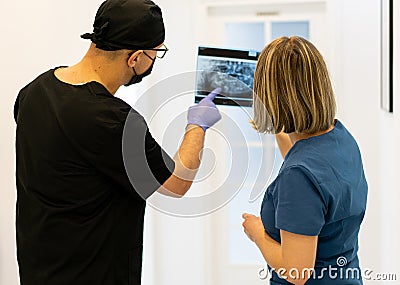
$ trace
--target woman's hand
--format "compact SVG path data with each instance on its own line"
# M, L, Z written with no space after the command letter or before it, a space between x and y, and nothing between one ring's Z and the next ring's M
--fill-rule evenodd
M318 236L308 236L300 235L281 230L280 232L282 245L279 243L272 239L265 231L264 227L260 218L250 214L245 213L241 216L245 219L243 223L244 230L250 240L256 243L267 263L273 268L280 271L281 276L283 276L291 283L297 285L304 285L312 275L315 263L318 238Z
M250 214L244 213L242 216L244 220L242 224L244 228L244 231L251 241L255 242L265 236L265 230L262 222L260 217L256 217L256 216Z

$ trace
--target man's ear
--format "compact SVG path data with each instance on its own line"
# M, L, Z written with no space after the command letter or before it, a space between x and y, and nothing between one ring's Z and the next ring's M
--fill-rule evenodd
M128 66L130 67L134 67L136 64L140 55L143 53L143 50L139 50L134 52L129 56L128 61Z

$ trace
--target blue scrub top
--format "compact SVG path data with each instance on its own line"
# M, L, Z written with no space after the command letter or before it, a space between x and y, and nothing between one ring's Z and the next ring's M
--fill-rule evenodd
M325 134L296 142L286 156L282 166L276 179L268 188L265 194L261 209L261 218L267 233L276 241L280 243L280 229L297 234L311 236L318 236L317 252L314 275L305 284L362 284L362 273L360 269L357 253L358 249L358 235L361 223L365 214L368 188L364 173L361 156L357 143L340 121L336 121L334 129ZM290 284L273 272L270 284Z

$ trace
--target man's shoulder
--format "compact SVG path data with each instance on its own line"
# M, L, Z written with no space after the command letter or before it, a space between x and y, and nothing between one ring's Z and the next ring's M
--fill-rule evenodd
M54 69L50 69L36 76L36 77L23 87L21 88L20 93L23 93L29 89L29 88L42 84L42 82L43 82L48 80L50 75L51 75L51 72L54 72Z
M142 124L146 124L144 117L138 111L131 107L128 103L117 97L104 96L104 97L98 99L96 103L97 106L92 106L92 111L102 115L100 117L106 117L110 119L115 122L118 122L124 124L128 121L132 124L132 123L137 124L137 123Z

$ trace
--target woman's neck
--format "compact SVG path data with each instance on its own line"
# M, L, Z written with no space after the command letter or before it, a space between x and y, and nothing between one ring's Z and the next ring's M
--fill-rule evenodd
M334 129L334 125L333 124L330 128L324 131L319 132L312 134L297 133L295 132L288 134L291 141L293 145L298 141L306 139L313 137L322 135L329 132Z

